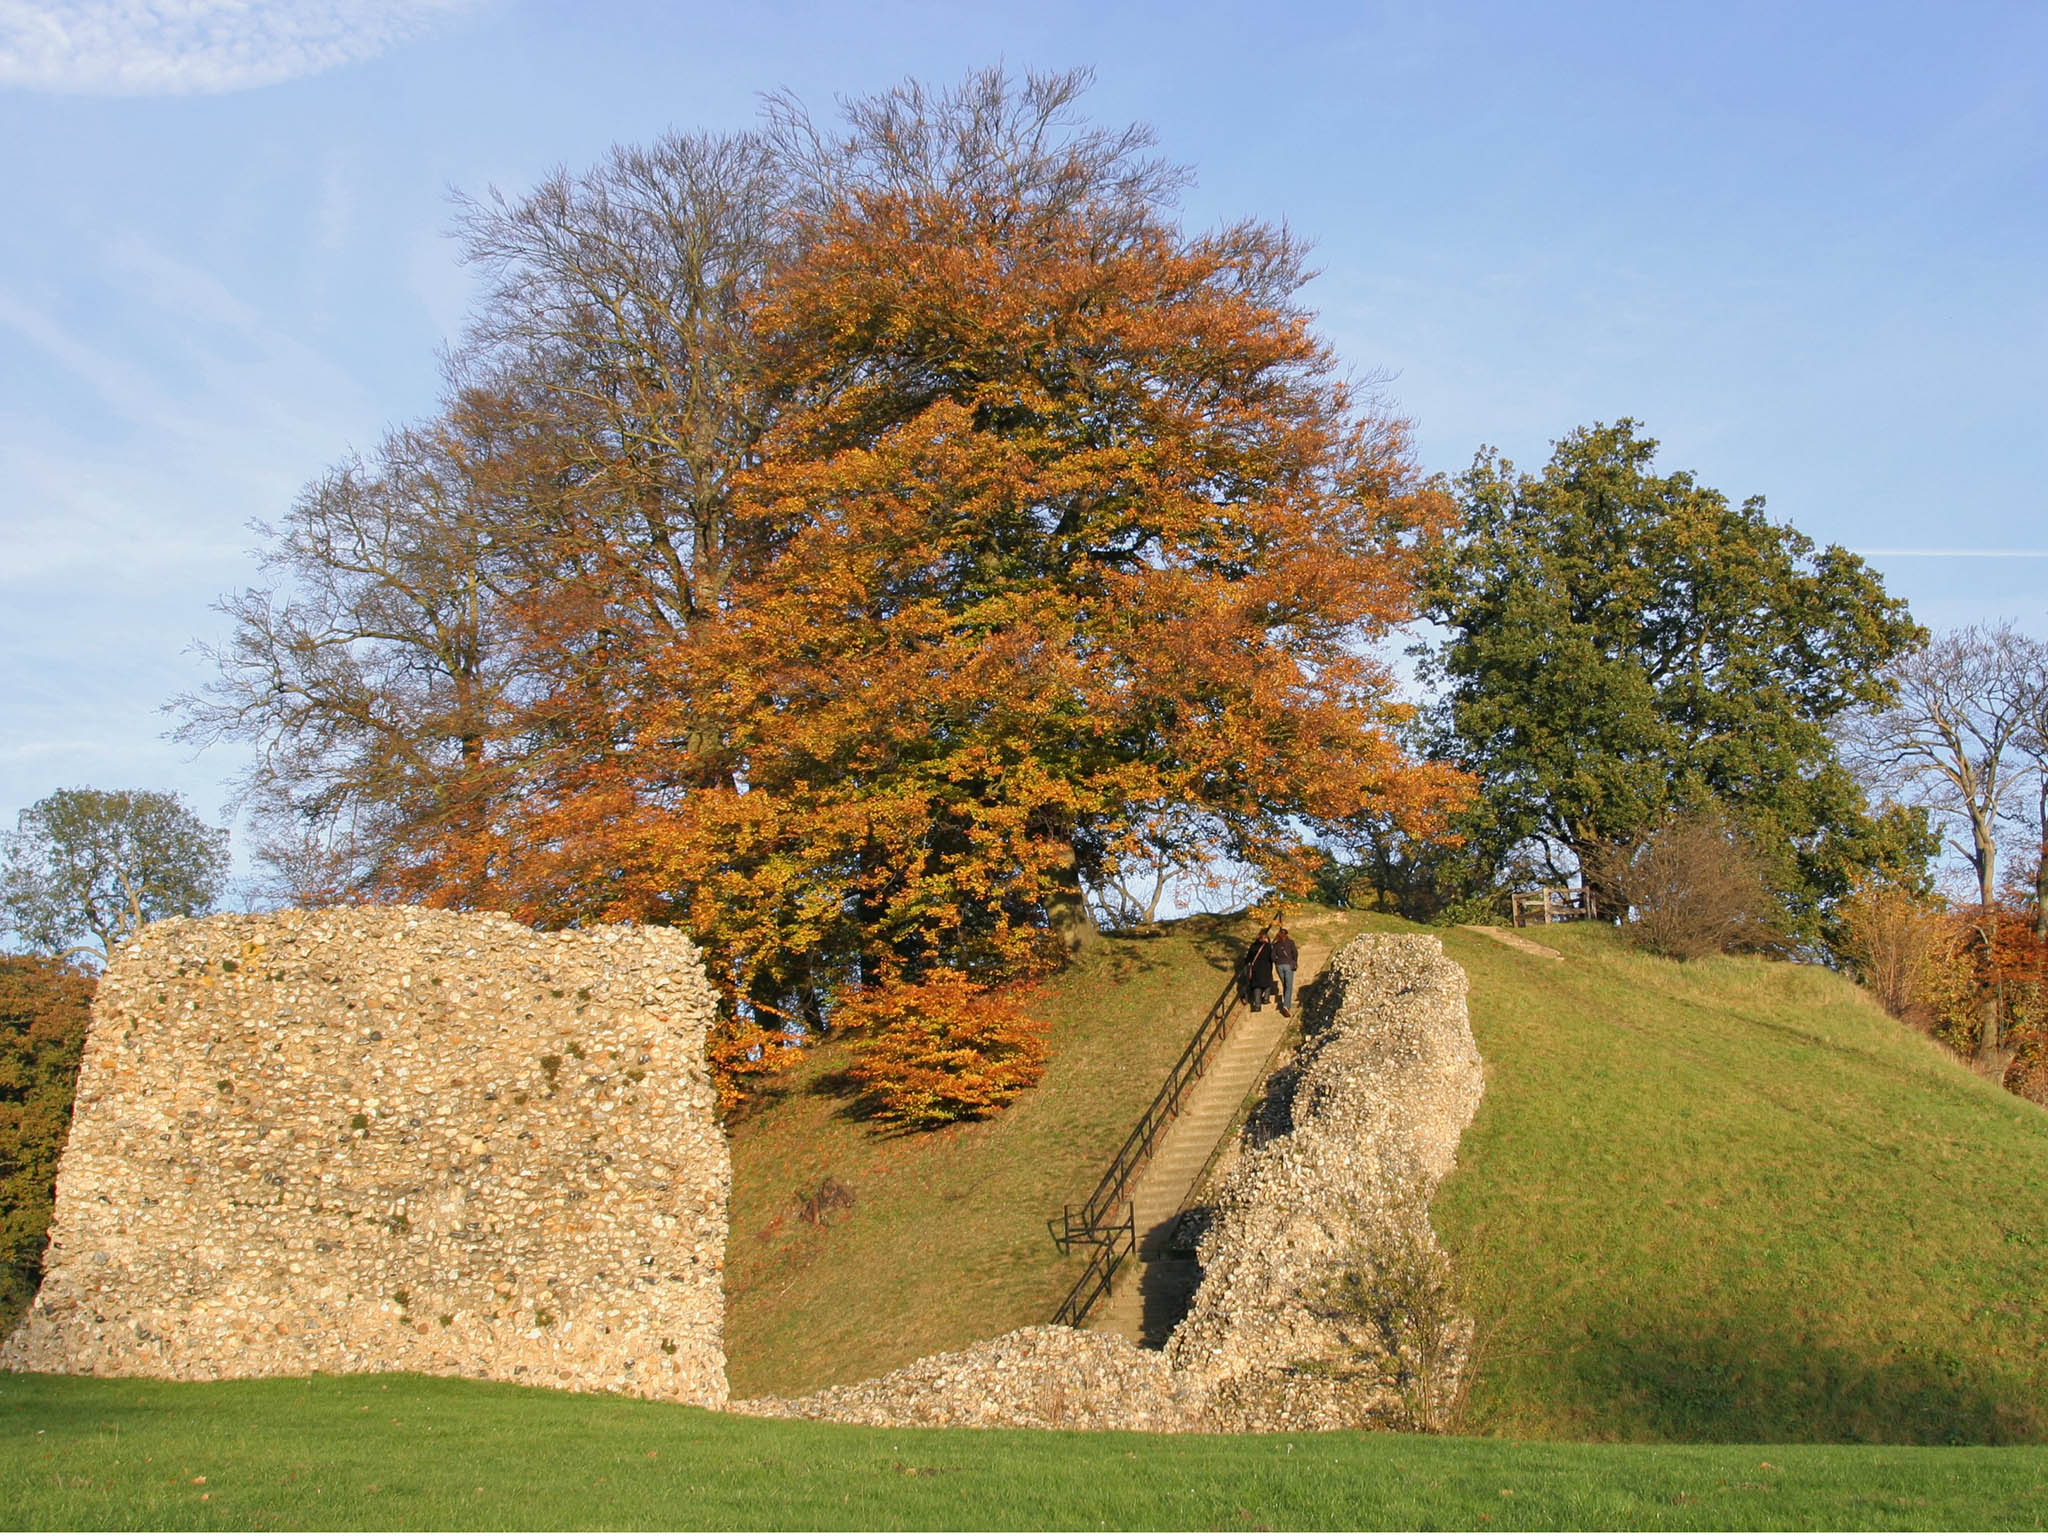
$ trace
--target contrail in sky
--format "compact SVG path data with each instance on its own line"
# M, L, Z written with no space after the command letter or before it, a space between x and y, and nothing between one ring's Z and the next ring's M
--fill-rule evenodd
M1996 549L1901 547L1862 548L1854 552L1866 556L1943 558L2048 558L2048 549Z

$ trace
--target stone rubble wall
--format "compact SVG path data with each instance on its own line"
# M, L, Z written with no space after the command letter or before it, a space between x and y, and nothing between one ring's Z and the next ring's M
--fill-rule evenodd
M923 1358L879 1378L824 1389L801 1398L764 1397L735 1403L733 1411L763 1417L816 1419L883 1427L988 1427L1176 1431L1204 1428L1200 1405L1183 1393L1162 1353L1140 1348L1115 1335L1044 1325L1023 1328L962 1350Z
M154 923L118 949L97 991L39 1296L0 1354L7 1369L199 1380L313 1372L423 1371L724 1406L723 1267L731 1168L703 1052L715 1006L695 946L673 930L609 927L542 935L503 917L406 908L344 908Z
M1173 1369L1205 1401L1217 1428L1312 1429L1367 1424L1424 1426L1456 1397L1471 1327L1450 1302L1447 1266L1426 1211L1484 1094L1483 1067L1466 1018L1466 977L1433 936L1366 936L1352 940L1331 959L1327 981L1305 1009L1303 1046L1274 1082L1266 1114L1247 1128L1251 1144L1215 1194L1210 1221L1197 1249L1203 1277L1190 1309L1166 1346ZM1390 1308L1401 1315L1391 1338L1373 1324L1371 1314ZM1364 1306L1344 1304L1346 1273Z
M1204 1273L1189 1312L1162 1352L1143 1350L1119 1337L1055 1327L1026 1328L963 1351L925 1358L883 1377L794 1399L764 1398L733 1404L736 1412L873 1424L1226 1431L1438 1426L1468 1361L1471 1326L1451 1305L1445 1261L1427 1222L1427 1203L1448 1171L1483 1092L1483 1069L1465 1014L1466 978L1432 936L1363 936L1342 947L1305 1005L1303 1046L1271 1083L1266 1111L1246 1128L1249 1144L1217 1191L1199 1253ZM1390 1339L1363 1315L1385 1306L1345 1307L1347 1274L1353 1296L1393 1297L1398 1336Z

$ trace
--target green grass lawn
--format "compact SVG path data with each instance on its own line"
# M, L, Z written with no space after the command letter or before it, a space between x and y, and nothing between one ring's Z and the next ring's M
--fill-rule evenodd
M1609 931L1576 924L1539 935L1566 953L1563 963L1524 956L1462 931L1444 937L1470 976L1473 1026L1487 1068L1488 1094L1434 1207L1435 1222L1468 1287L1485 1343L1465 1428L1487 1434L1544 1438L1988 1443L2048 1438L2048 1113L1978 1077L1885 1015L1842 978L1817 968L1737 958L1678 964L1633 953Z
M1044 990L1040 1012L1052 1025L1052 1057L1042 1083L993 1120L922 1135L893 1135L849 1116L847 1098L833 1086L846 1061L844 1047L828 1041L791 1071L776 1099L731 1126L734 1181L727 1272L729 1373L735 1396L798 1392L878 1374L920 1357L1049 1319L1085 1260L1056 1253L1045 1222L1060 1205L1084 1201L1224 983L1252 930L1246 920L1197 918L1172 925L1157 938L1106 939ZM817 1226L802 1219L802 1197L829 1176L854 1194L852 1208ZM1335 938L1386 921L1347 913L1326 931Z
M405 1376L197 1384L0 1376L0 1507L10 1528L209 1529L993 1528L1852 1529L2039 1528L2048 1517L2048 1449L1573 1445L1352 1434L1232 1437L989 1431L903 1431L743 1419L661 1404Z

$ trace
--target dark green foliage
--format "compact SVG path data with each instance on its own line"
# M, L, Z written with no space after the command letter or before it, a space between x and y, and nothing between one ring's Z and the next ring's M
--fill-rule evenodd
M1427 613L1450 634L1429 660L1445 689L1434 750L1478 775L1482 798L1462 822L1467 851L1445 871L1456 881L1498 879L1519 853L1552 880L1638 838L1676 811L1721 809L1768 855L1770 878L1802 938L1818 936L1826 908L1872 867L1915 874L1933 848L1921 818L1871 814L1860 786L1838 759L1828 728L1843 712L1881 697L1881 668L1923 634L1858 557L1766 519L1761 497L1736 505L1687 473L1653 474L1654 442L1625 420L1568 434L1540 476L1522 475L1495 453L1482 453L1459 483L1464 522L1436 561Z
M35 1294L51 1211L57 1162L68 1133L81 1053L95 981L68 965L42 958L0 957L0 1331L9 1327Z

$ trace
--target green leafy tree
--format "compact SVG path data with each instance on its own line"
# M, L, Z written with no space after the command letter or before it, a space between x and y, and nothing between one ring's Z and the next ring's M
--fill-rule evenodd
M52 1209L57 1165L67 1134L94 984L92 977L75 967L44 957L0 957L0 1328L6 1328L34 1297Z
M1523 860L1548 879L1597 868L1678 811L1719 811L1743 827L1801 938L1817 938L1827 907L1870 869L1916 874L1934 848L1923 818L1902 810L1872 814L1860 784L1839 759L1829 728L1847 711L1883 700L1883 668L1924 634L1858 557L1767 519L1761 497L1736 505L1688 473L1654 474L1656 443L1626 419L1568 434L1540 476L1525 475L1490 450L1459 480L1464 525L1443 547L1434 569L1426 612L1449 633L1429 662L1443 690L1434 749L1481 779L1481 801L1464 819L1466 878L1484 880Z
M151 791L104 791L82 788L55 792L21 813L0 865L0 913L26 948L49 954L83 953L104 962L116 943L146 923L167 917L197 915L213 907L228 871L228 834L203 822L174 794Z

